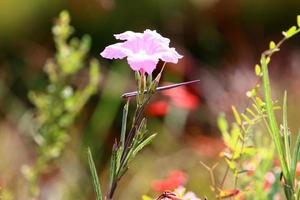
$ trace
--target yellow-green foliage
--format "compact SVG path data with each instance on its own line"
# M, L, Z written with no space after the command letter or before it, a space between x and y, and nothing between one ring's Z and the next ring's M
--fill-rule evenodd
M33 137L38 146L37 148L38 154L37 160L35 165L31 167L24 167L23 172L31 184L31 194L35 197L38 193L38 187L37 182L40 175L51 161L58 158L64 149L70 136L69 130L73 124L76 117L88 100L96 91L99 80L99 64L96 59L92 59L86 64L86 57L90 49L91 39L87 34L80 39L75 37L70 37L74 31L74 27L70 26L70 17L67 11L62 11L52 30L57 51L54 59L49 59L45 66L45 70L49 79L49 83L44 92L29 92L29 98L36 108L36 131ZM75 88L71 78L88 64L89 64L89 72L88 83L83 87L79 87Z

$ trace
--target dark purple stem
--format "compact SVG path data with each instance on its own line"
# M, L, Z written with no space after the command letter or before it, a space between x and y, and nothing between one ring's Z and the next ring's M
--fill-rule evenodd
M199 82L201 80L192 80L194 81L190 81L179 83L174 84L166 86L162 86L157 88L156 91L161 91L171 89L185 85L187 85ZM124 93L122 96L122 98L126 99L132 97L136 96L138 93L137 91L133 91L133 92ZM144 93L145 94L149 91L145 90Z

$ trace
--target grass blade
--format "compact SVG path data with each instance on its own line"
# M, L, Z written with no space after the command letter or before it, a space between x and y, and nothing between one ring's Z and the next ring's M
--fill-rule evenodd
M264 96L265 98L268 121L271 131L271 136L278 154L280 161L283 174L284 177L286 182L285 191L285 192L287 199L292 199L292 195L289 188L293 188L292 181L289 169L288 168L283 149L280 132L278 126L275 115L271 96L271 92L270 85L268 69L268 63L267 59L265 55L262 55L261 62L262 69L263 73L263 78L262 76L263 84Z
M129 99L128 99L123 109L122 123L121 134L120 142L121 144L121 151L123 151L125 147L124 148L125 144L126 129L127 125L127 120L129 105Z
M102 194L99 180L96 169L93 159L92 154L90 148L88 148L88 161L91 173L93 180L93 184L96 195L96 200L102 200Z
M135 157L137 153L141 150L148 144L153 140L156 135L157 134L153 134L151 135L142 142L134 149L132 154L133 156L134 157Z
M291 158L290 141L290 135L288 127L287 110L287 93L285 90L284 94L283 105L283 136L284 142L285 152L287 163L288 168L291 169Z

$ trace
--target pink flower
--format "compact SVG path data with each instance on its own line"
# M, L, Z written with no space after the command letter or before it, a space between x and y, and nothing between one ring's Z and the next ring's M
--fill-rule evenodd
M276 179L275 175L271 172L267 172L265 176L264 185L263 187L265 191L269 191L276 180Z
M179 186L175 191L175 193L181 198L179 199L186 200L200 200L195 194L195 193L188 191L185 190L187 189L182 186Z
M156 67L159 59L166 62L177 63L178 59L182 58L182 55L178 54L174 48L169 47L170 40L162 36L154 30L154 31L147 29L142 33L138 33L130 31L127 31L123 33L114 35L116 39L123 40L126 41L107 46L100 54L102 57L110 59L122 59L126 57L129 65L133 70L138 71L146 72L150 75Z

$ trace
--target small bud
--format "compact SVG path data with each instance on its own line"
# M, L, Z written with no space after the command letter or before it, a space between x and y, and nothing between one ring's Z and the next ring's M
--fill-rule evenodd
M257 76L261 76L262 75L261 70L261 69L260 65L256 64L255 67L255 73Z
M269 49L271 50L277 47L276 46L276 45L274 41L271 41L269 44Z

